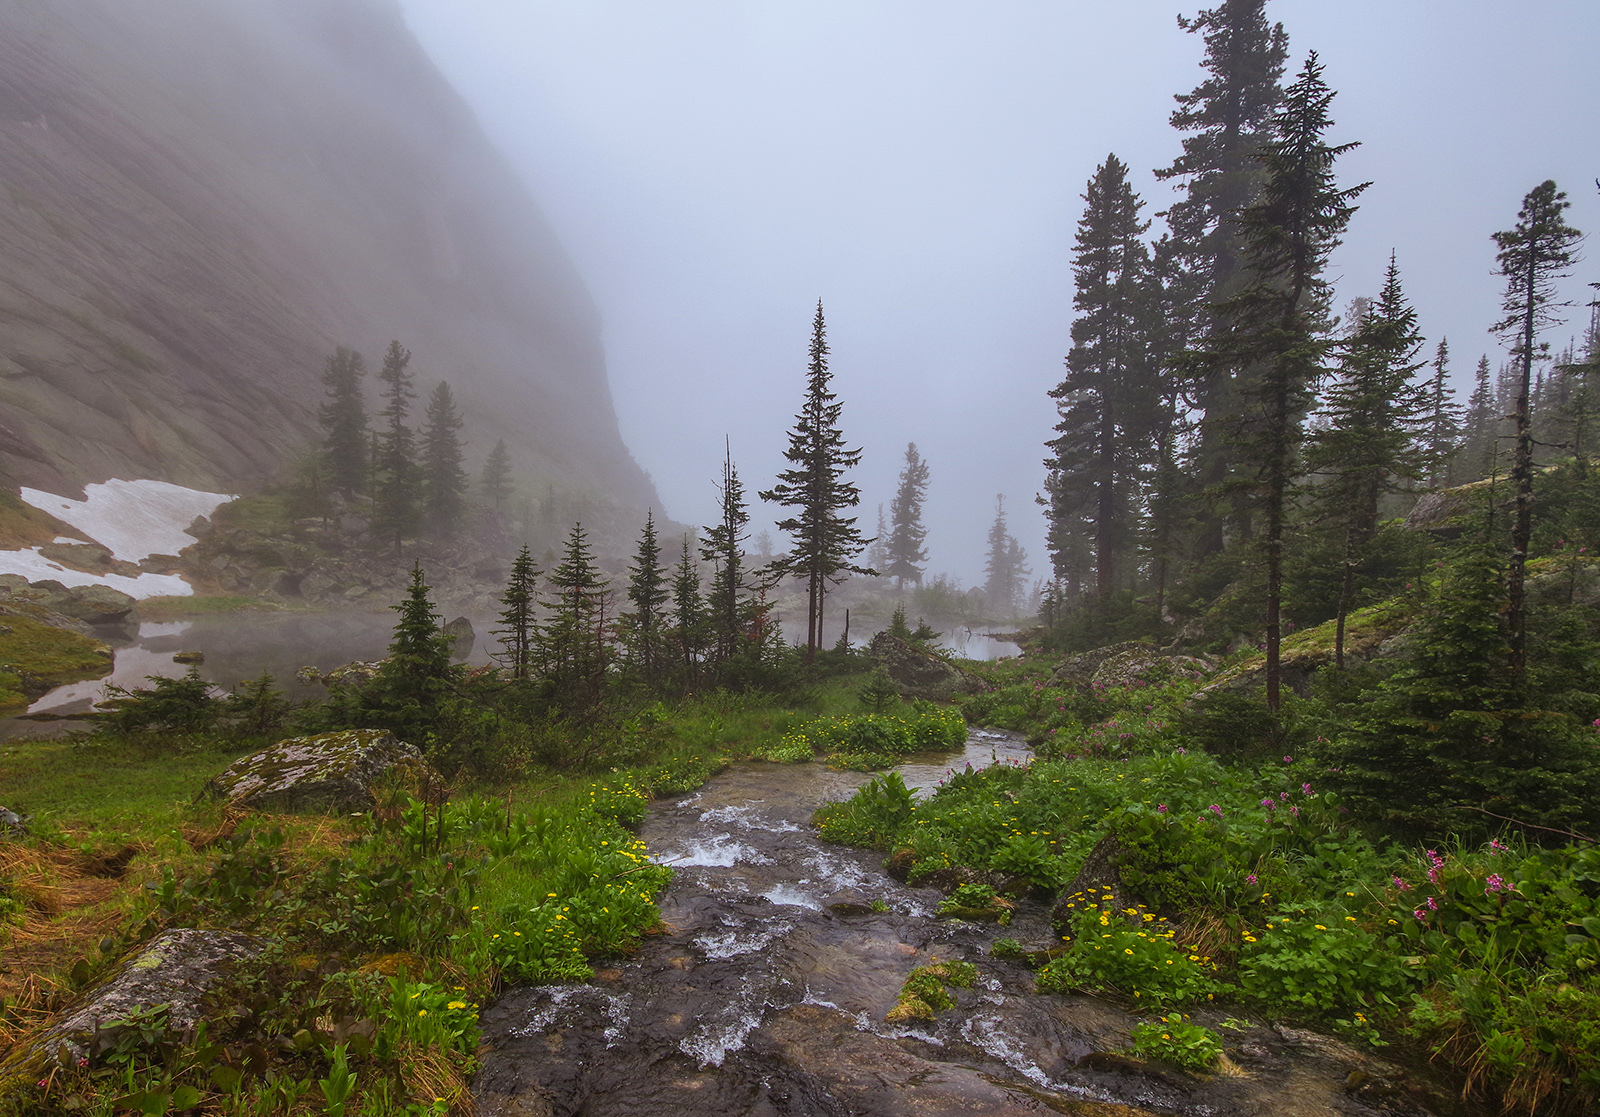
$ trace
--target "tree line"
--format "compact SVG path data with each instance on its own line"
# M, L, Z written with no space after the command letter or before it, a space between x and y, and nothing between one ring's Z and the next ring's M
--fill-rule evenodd
M341 346L328 358L321 376L326 395L317 415L323 435L302 474L301 485L315 511L326 515L337 502L345 506L360 504L370 513L369 530L376 540L399 554L405 541L417 539L451 541L465 524L472 485L464 466L466 443L461 434L464 424L448 381L438 382L423 409L421 427L412 427L416 388L410 366L413 354L398 341L390 341L376 376L381 407L375 418L368 415L363 388L368 366L361 352ZM486 456L478 481L478 494L486 509L501 512L512 495L511 462L505 442L499 439Z
M1568 272L1579 233L1565 223L1566 196L1548 181L1528 192L1513 228L1494 234L1506 316L1491 329L1507 341L1512 358L1492 385L1488 356L1478 362L1476 387L1464 407L1456 402L1450 379L1450 344L1441 338L1429 357L1393 255L1376 293L1336 315L1325 268L1370 184L1339 184L1336 163L1357 144L1330 140L1334 94L1313 51L1287 86L1288 34L1265 17L1265 0L1228 0L1179 24L1205 41L1204 81L1178 98L1170 123L1182 136L1180 156L1154 175L1179 185L1157 237L1125 163L1111 153L1088 181L1073 251L1074 317L1065 376L1050 393L1059 417L1044 465L1051 611L1083 640L1169 631L1176 611L1193 611L1242 576L1253 580L1261 608L1268 705L1280 703L1280 652L1289 601L1302 624L1337 618L1341 661L1345 618L1396 555L1385 524L1422 491L1501 475L1510 442L1509 484L1514 496L1506 573L1511 664L1519 671L1525 659L1524 571L1530 539L1536 444L1562 441L1577 448L1589 434L1597 337L1592 329L1584 357L1565 356L1544 376L1533 371L1549 350L1539 336L1558 321L1555 282Z

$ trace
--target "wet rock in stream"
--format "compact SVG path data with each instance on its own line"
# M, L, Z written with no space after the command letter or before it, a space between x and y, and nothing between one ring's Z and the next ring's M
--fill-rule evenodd
M1259 1027L1223 1033L1232 1057L1227 1073L1199 1076L1123 1056L1136 1015L1094 997L1037 994L1026 966L988 957L994 937L1048 940L1048 907L1024 901L1009 928L933 918L942 893L906 885L885 872L883 856L820 843L807 820L821 802L845 797L869 777L810 765L737 764L692 796L655 805L641 832L655 856L677 872L660 901L667 932L647 939L635 957L600 968L591 984L515 988L486 1010L482 1021L486 1050L474 1088L484 1117L746 1117L789 1115L893 1117L1060 1112L1098 1117L1426 1113L1414 1089L1376 1090L1369 1085L1407 1080L1394 1067L1333 1041ZM978 966L974 988L952 990L958 1003L931 1024L903 1027L883 1023L910 971L938 960L958 959ZM927 787L947 768L1027 755L1020 741L991 734L969 740L967 752L902 769L909 785ZM1195 1012L1195 1020L1216 1026L1223 1014Z

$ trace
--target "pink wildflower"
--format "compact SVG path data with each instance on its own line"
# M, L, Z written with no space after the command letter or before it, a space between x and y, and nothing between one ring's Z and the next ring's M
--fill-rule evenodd
M1411 889L1411 886L1402 878L1398 876L1392 876L1392 882L1399 891L1406 891Z

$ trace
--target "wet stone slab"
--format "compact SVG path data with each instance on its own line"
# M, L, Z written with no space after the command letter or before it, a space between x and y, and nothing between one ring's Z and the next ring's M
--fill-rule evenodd
M1233 1049L1229 1073L1202 1077L1124 1057L1137 1016L1098 998L1037 994L1028 968L987 956L994 937L1048 938L1048 906L1024 903L1010 928L933 919L941 893L900 884L883 871L883 856L821 843L807 820L821 802L846 797L869 777L807 765L738 764L695 794L654 806L641 832L656 859L674 865L676 877L659 901L670 932L650 938L633 959L600 965L591 984L513 989L484 1013L487 1050L474 1090L487 1117L638 1117L795 1115L893 1117L1057 1112L1098 1117L1263 1115L1309 1117L1442 1112L1416 1103L1414 1089L1373 1089L1405 1074L1334 1041L1260 1028L1222 1034ZM975 963L979 980L933 1023L904 1028L882 1022L912 968L951 958ZM965 753L919 759L905 769L908 784L928 788L948 769L1025 757L1020 741L993 733L972 738ZM1224 1014L1195 1012L1195 1019L1215 1026ZM846 911L828 909L842 895Z

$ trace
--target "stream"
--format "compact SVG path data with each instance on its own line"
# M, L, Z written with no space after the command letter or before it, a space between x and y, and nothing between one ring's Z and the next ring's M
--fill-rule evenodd
M1448 1094L1419 1070L1403 1070L1330 1038L1290 1028L1229 1021L1227 1062L1219 1074L1194 1075L1120 1055L1139 1017L1097 997L1036 994L1027 967L990 958L987 947L1000 935L1035 943L1050 938L1047 908L1025 903L1008 929L933 918L942 893L899 883L883 872L883 855L820 842L808 819L822 802L846 797L870 777L821 765L736 764L695 793L655 804L640 831L656 859L674 865L675 877L658 900L667 932L647 938L632 959L599 964L591 983L514 988L483 1012L485 1056L474 1086L482 1113L499 1117L737 1117L1063 1113L1110 1117L1139 1114L1206 1115L1440 1114L1455 1111ZM904 1027L883 1023L909 971L935 960L975 962L979 981L933 1024ZM928 789L955 768L1027 761L1029 750L1014 735L974 729L963 752L919 757L899 769L909 786ZM1195 1019L1216 1028L1226 1015L1196 1009Z

